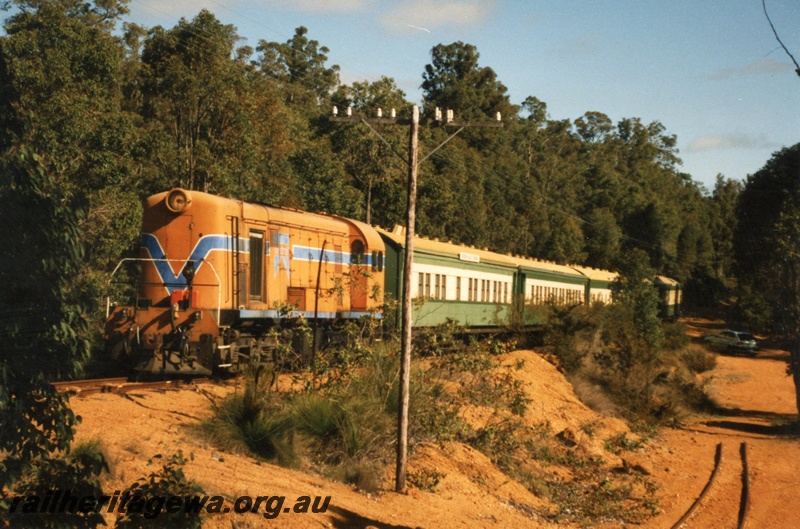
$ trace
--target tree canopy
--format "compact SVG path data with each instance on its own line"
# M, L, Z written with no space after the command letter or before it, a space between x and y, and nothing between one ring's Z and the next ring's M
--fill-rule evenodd
M777 151L762 169L749 176L739 198L736 208L737 221L734 237L737 275L743 286L743 305L748 321L762 326L762 330L784 337L791 352L790 370L793 375L797 392L797 404L800 411L800 245L800 178L800 143Z
M175 185L246 199L350 216L388 227L401 221L404 201L406 134L398 127L379 127L380 138L364 125L334 125L326 119L333 105L372 115L379 107L408 114L411 104L392 78L340 84L338 66L328 64L329 49L301 26L287 42L260 40L255 48L241 47L237 30L206 9L170 28L149 28L124 20L127 1L16 0L19 11L6 20L7 35L0 39L0 139L4 150L20 139L56 166L64 188L86 191L90 210L81 226L87 242L86 288L100 299L102 272L135 246L139 199ZM484 120L502 112L504 130L467 129L420 166L419 229L424 234L537 258L618 269L631 249L641 249L655 271L687 281L697 274L724 278L732 273L731 204L737 189L723 179L712 197L680 170L677 140L660 122L645 123L633 116L614 121L599 110L569 119L551 118L546 103L532 95L515 105L492 68L481 64L477 47L461 41L433 46L429 63L421 68L422 107L429 117L435 107L454 110L459 119ZM422 154L448 137L443 129L422 128Z

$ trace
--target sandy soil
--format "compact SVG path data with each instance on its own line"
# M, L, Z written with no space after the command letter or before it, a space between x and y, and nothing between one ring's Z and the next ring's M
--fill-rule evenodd
M554 526L534 514L547 503L501 473L486 457L470 447L458 444L420 446L409 460L409 470L435 470L445 475L434 493L412 489L405 494L387 492L373 497L358 492L349 486L325 480L319 476L270 465L242 455L224 453L198 440L188 427L210 414L209 396L219 398L236 388L202 384L201 391L183 390L122 395L100 394L71 399L71 406L84 419L78 430L78 440L101 439L112 467L103 480L104 491L113 492L154 471L159 465L148 465L148 459L157 454L170 455L180 450L195 457L185 467L186 475L200 483L208 495L222 495L230 506L238 496L286 496L284 510L302 496L331 496L326 514L283 512L270 521L259 514L222 514L209 516L204 527L227 528L286 527L300 529L325 527L344 528L423 528L492 527L548 528ZM716 445L722 443L723 456L719 474L707 497L683 527L710 528L736 527L741 487L740 445L745 442L750 472L750 509L747 515L747 527L757 529L800 527L800 440L784 426L796 417L793 385L785 374L786 352L765 349L757 358L718 356L718 367L706 377L709 391L722 407L718 415L694 418L684 429L662 431L643 451L624 456L642 467L658 484L661 513L644 526L669 529L684 514L706 484L713 468ZM584 406L557 370L533 351L518 351L506 356L508 365L524 358L525 366L519 374L533 400L525 419L535 422L550 419L554 433L595 421L603 429L591 439L579 440L584 451L603 455L611 467L620 462L602 449L602 439L627 429L622 422L599 416ZM691 331L696 337L722 322L691 321ZM388 470L385 487L391 490L393 469ZM481 421L478 409L470 419Z

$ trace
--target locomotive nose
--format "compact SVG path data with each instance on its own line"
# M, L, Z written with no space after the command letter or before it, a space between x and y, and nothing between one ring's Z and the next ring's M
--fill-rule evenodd
M174 213L178 214L187 210L191 204L191 196L188 191L179 188L175 188L168 193L165 200L165 204L168 210Z

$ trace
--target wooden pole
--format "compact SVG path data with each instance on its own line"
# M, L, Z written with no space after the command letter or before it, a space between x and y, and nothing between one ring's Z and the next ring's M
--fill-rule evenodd
M412 120L396 119L392 111L392 118L383 118L379 112L377 119L351 116L349 111L347 117L338 117L334 106L334 115L329 119L334 122L342 122L363 123L385 143L396 154L402 157L369 123L399 125L410 125L409 154L407 162L409 167L405 252L402 291L402 315L400 376L396 468L396 492L401 492L405 489L408 439L408 423L411 353L412 315L411 292L413 252L418 166L467 127L502 127L499 112L494 122L459 122L454 120L452 111L448 110L446 120L442 119L441 113L437 110L437 119L432 123L445 127L459 127L458 131L451 135L423 158L419 158L419 141L420 109L415 105L412 110Z
M413 109L410 131L409 167L405 254L402 293L402 335L399 390L398 434L396 474L396 493L405 490L407 458L408 430L408 419L411 357L412 317L411 288L417 183L418 157L419 143L418 139L419 121L419 108L415 105Z

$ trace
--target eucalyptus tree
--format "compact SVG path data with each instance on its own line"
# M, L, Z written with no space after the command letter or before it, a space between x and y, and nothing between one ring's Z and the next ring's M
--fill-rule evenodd
M127 0L108 0L93 2L78 0L14 0L15 13L6 20L4 26L6 35L0 38L0 92L3 96L0 106L0 141L5 149L16 140L23 141L50 162L60 166L59 178L63 178L62 184L76 190L97 189L120 182L130 173L125 155L132 133L131 121L120 110L120 93L119 78L122 61L122 47L112 31L117 18L127 12Z
M86 249L79 272L69 277L70 297L83 302L88 313L98 318L102 315L102 299L108 288L106 269L116 263L119 254L132 242L138 221L138 197L131 190L135 168L131 148L136 140L135 116L124 110L121 86L124 53L121 41L114 33L115 26L127 10L127 0L100 0L95 2L76 0L14 0L15 9L4 23L6 35L0 38L0 140L3 152L22 144L52 169L58 193L87 201L87 213L81 220L79 233ZM96 326L81 329L84 338L99 334ZM36 228L20 223L20 230ZM18 263L23 267L37 264Z
M516 114L516 108L510 102L506 87L498 80L496 74L491 68L479 66L478 61L480 55L475 46L459 41L448 45L438 44L431 49L431 63L426 65L421 86L423 92L424 112L432 117L434 108L451 109L461 118L466 120L493 119L497 111L508 118Z
M790 351L790 370L795 384L797 408L800 413L800 245L800 178L800 143L777 151L759 171L749 176L739 197L736 212L738 220L734 235L734 246L736 258L737 276L746 293L756 298L755 303L760 309L756 316L767 316L769 325L774 333L785 338Z
M253 199L282 201L290 191L279 174L291 152L292 144L286 125L286 117L273 86L254 73L246 59L249 51L235 49L239 38L233 26L221 24L211 12L203 10L190 22L182 18L172 30L158 26L150 30L141 53L141 71L142 113L146 130L142 148L155 181L151 184L155 189L176 185Z
M321 46L318 41L308 38L308 28L301 26L296 28L293 37L284 43L260 40L256 50L260 55L255 63L263 74L272 79L277 83L281 93L288 104L313 109L320 106L327 101L331 93L339 83L339 65L326 66L329 50L326 46Z
M332 146L354 185L364 195L364 222L389 226L401 222L405 204L404 192L407 172L407 128L362 123L333 126L330 132ZM348 86L341 86L333 96L334 105L341 109L351 108L356 115L375 117L379 111L388 118L393 109L398 116L410 116L411 104L407 102L405 93L398 88L394 80L384 76L376 82L355 82Z
M736 204L744 186L741 181L728 179L718 173L711 198L712 217L711 232L714 248L714 261L713 266L717 276L721 278L732 277L734 273L734 235L738 221L736 210Z

